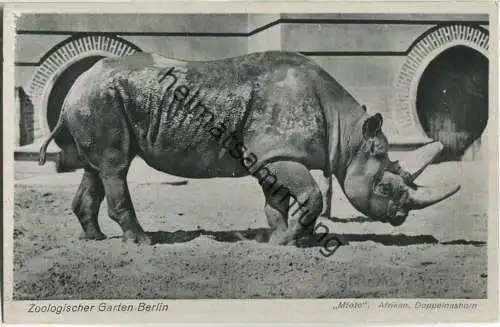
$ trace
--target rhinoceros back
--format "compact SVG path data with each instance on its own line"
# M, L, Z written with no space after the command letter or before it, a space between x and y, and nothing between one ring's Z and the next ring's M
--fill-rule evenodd
M137 146L138 153L153 166L159 162L174 169L195 163L209 171L213 166L228 171L241 171L239 164L232 158L228 164L229 154L223 149L222 142L232 133L240 133L252 95L253 85L249 79L238 78L236 70L207 67L207 63L199 62L189 63L149 54L142 54L121 58L104 59L90 70L82 83L94 90L82 96L90 98L90 102L101 101L111 98L126 117Z
M81 90L76 90L69 106L73 107L81 98L87 105L93 103L98 105L79 110L81 115L86 109L92 115L105 117L108 110L120 111L126 119L139 155L156 169L188 177L233 176L246 174L240 162L234 159L223 145L229 135L235 135L263 162L277 158L302 161L313 169L321 169L326 166L326 152L327 134L332 134L334 126L326 127L325 115L336 117L334 112L347 104L326 101L323 106L317 92L318 78L324 81L322 91L329 93L341 87L333 80L321 77L321 68L311 60L295 53L267 52L208 62L188 62L164 58L158 55L142 54L122 58L104 59L87 72L78 81ZM105 108L100 104L106 101L111 105ZM335 122L335 117L326 120Z

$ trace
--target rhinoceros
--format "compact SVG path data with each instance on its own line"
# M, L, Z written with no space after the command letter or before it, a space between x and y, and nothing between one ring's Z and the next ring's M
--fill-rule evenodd
M109 215L122 228L124 241L151 244L151 239L138 222L127 184L127 172L134 157L139 156L152 168L173 175L188 178L215 178L253 176L261 186L265 200L264 211L270 227L270 243L284 245L297 244L297 239L314 234L314 225L321 213L328 213L331 194L331 177L335 176L351 204L362 213L374 219L398 226L404 222L410 210L424 208L445 199L459 190L460 185L446 185L425 189L414 184L414 180L443 148L437 141L417 150L408 161L421 160L422 166L409 171L388 157L388 141L382 130L383 120L381 113L370 114L330 75L310 58L293 52L269 51L212 61L183 61L149 53L102 59L78 78L65 98L57 124L40 149L39 165L44 165L48 144L54 139L61 149L58 165L67 169L84 169L83 178L71 205L84 231L79 238L97 240L105 239L98 223L98 211L105 196ZM320 189L310 170L323 170L327 191Z

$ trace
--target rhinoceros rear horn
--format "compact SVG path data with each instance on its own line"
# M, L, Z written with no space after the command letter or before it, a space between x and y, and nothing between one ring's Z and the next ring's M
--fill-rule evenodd
M421 147L415 150L410 153L402 160L400 160L400 164L406 171L410 173L411 177L408 182L413 182L425 169L443 149L443 145L439 142L432 142Z
M420 186L415 190L410 190L407 205L407 209L411 210L415 210L422 209L442 201L451 196L460 190L460 185L454 184L446 184L444 185L428 187Z

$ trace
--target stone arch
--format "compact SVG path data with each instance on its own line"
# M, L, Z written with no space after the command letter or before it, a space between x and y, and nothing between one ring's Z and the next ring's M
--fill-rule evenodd
M50 128L47 116L48 114L48 104L51 93L59 78L69 71L73 65L79 63L80 69L84 60L88 60L88 67L93 63L87 59L92 58L99 58L113 56L123 56L133 54L142 50L128 41L113 35L86 35L84 36L74 36L58 44L40 59L40 64L35 72L28 88L28 92L35 109L37 119L35 121L35 137L40 137L50 132Z
M431 140L426 134L421 125L418 117L417 108L417 95L419 83L428 65L443 52L451 48L458 46L465 46L477 51L487 58L489 57L489 34L487 30L479 26L475 26L464 24L454 24L450 25L441 25L433 27L416 40L409 49L406 59L402 65L399 74L396 79L395 85L397 90L397 97L395 106L392 111L392 116L399 129L405 131L406 136L412 139L417 139L422 142L426 142Z

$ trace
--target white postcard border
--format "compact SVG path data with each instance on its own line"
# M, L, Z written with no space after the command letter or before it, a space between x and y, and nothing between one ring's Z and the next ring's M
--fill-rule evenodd
M193 3L164 3L147 6L142 3L55 3L7 4L4 11L4 76L3 131L4 149L3 153L4 235L4 319L10 323L68 323L171 322L220 322L227 321L264 322L395 322L404 323L449 322L486 322L498 318L498 158L498 110L490 110L489 119L497 124L491 124L487 137L491 159L490 168L488 235L488 300L416 299L343 299L250 300L140 300L12 301L13 283L13 183L14 117L13 113L14 103L14 36L15 14L22 12L55 12L146 13L150 12L181 13L197 13L278 12L297 13L301 12L390 13L416 12L421 13L490 13L490 90L498 90L498 9L493 2L423 2L405 1L367 2L363 1L337 2L268 2L264 3L250 2L226 2L212 1ZM100 302L115 305L120 303L131 304L136 308L130 312L119 312L41 313L28 312L33 303L39 306L57 306L86 304L98 307ZM477 304L477 310L460 309L421 310L414 307L417 302L425 304L440 303L462 303ZM334 310L341 301L367 303L369 307L359 310ZM148 312L137 311L140 303L157 304L161 302L169 306L166 311ZM385 301L396 303L408 303L413 309L398 310L378 309L376 305ZM490 91L490 108L498 109L498 94Z

